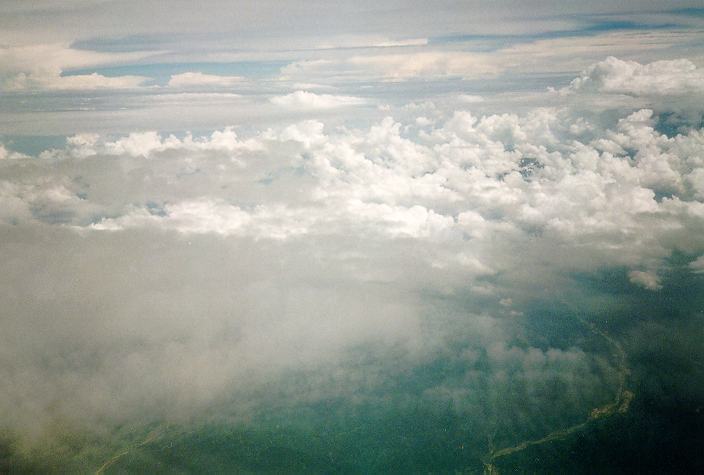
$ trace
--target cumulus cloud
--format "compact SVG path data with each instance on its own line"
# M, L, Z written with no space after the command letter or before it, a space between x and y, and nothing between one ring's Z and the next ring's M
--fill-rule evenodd
M186 72L171 76L167 86L177 88L202 87L227 87L236 85L242 82L243 78L240 76L228 76L205 74L201 72Z
M667 60L643 64L633 61L626 61L613 57L609 57L604 60L592 65L571 82L569 86L561 90L562 93L591 92L632 95L637 96L689 96L693 95L700 96L704 95L704 72L687 59Z
M12 91L16 91L36 89L63 90L84 90L107 89L127 89L139 87L150 78L139 76L130 76L108 77L95 73L84 75L62 76L55 74L39 74L35 73L25 74L21 73L5 82L5 89Z
M658 290L662 288L662 285L660 284L660 280L656 273L652 271L642 271L634 270L630 271L628 275L631 282L649 290Z
M262 149L262 142L252 139L240 140L234 128L229 127L219 131L215 131L208 137L195 138L188 132L182 139L172 135L165 137L155 131L133 132L126 136L112 141L95 134L79 134L67 138L67 147L63 149L53 149L42 152L40 158L58 158L67 156L78 157L85 157L99 155L106 155L140 157L148 158L154 154L171 150L187 151L222 152L234 157L238 151L246 151L253 152Z
M693 30L682 30L675 33L669 30L655 31L635 31L609 32L592 35L579 35L518 42L497 48L490 53L469 50L441 49L432 43L385 54L374 50L352 55L341 54L302 59L292 62L281 69L281 77L305 81L347 82L352 81L404 81L416 79L428 80L493 78L505 73L529 73L537 71L563 74L567 71L577 72L586 68L598 75L597 70L613 70L610 74L623 74L622 81L627 82L629 77L635 80L639 91L643 90L645 82L657 72L659 93L670 93L673 87L667 84L668 78L676 85L701 92L700 72L691 69L692 64L689 60L656 61L654 66L641 71L626 61L610 66L602 59L618 51L625 57L662 58L667 52L684 43L691 44L700 42L700 32ZM600 66L589 66L596 62L605 63ZM676 68L671 74L665 71L669 68ZM585 71L580 78L591 74ZM627 95L633 92L620 92Z
M625 270L622 279L649 290L667 289L669 258L676 252L699 257L704 253L704 205L700 179L704 136L695 126L671 138L657 131L654 110L613 111L607 117L585 116L569 107L537 108L518 113L477 113L462 109L437 115L429 103L404 108L409 120L386 116L363 128L337 127L315 120L273 125L261 131L226 128L201 137L139 130L122 136L79 134L68 138L65 145L25 160L0 160L0 252L3 331L0 335L0 374L6 383L0 393L0 420L5 431L30 440L37 434L51 434L67 420L84 431L138 421L249 417L268 403L277 407L334 399L379 403L378 388L441 361L456 369L415 390L425 401L450 402L486 433L496 429L496 413L509 414L499 425L505 434L515 433L520 402L531 400L530 416L558 426L564 413L583 421L585 410L609 400L616 374L609 360L570 343L532 345L523 324L534 298L558 303L573 291L571 281L609 269ZM271 98L282 107L329 107L360 102L302 92ZM689 265L698 273L701 257Z
M306 110L327 109L331 109L340 107L360 105L366 102L364 99L350 96L323 94L318 94L300 90L286 95L273 97L269 100L275 105L291 109L302 109Z
M484 100L483 96L465 94L461 94L457 96L457 98L461 103L469 104L473 104L483 102Z
M704 273L704 255L700 256L695 260L690 263L689 266L692 271L696 273Z
M37 89L60 90L125 89L138 87L150 78L132 75L109 77L97 73L69 75L64 74L66 70L96 66L108 63L138 59L151 54L146 52L128 53L104 53L74 49L64 44L48 44L44 45L22 46L11 47L0 47L0 86L7 91L17 91Z
M29 158L27 155L10 150L7 149L4 144L0 143L0 160L8 159L9 160L16 159Z
M150 197L147 188L135 193L134 183L127 188L144 199L141 203L124 196L122 209L111 207L89 225L93 230L119 230L148 227L191 233L283 240L298 236L323 236L335 232L354 233L385 239L410 238L444 246L429 253L426 261L435 268L472 270L475 275L509 270L513 262L504 254L515 242L535 235L520 259L549 260L555 268L594 268L605 264L631 267L631 281L655 290L660 284L656 276L640 269L662 266L674 243L692 253L703 247L697 236L703 210L697 181L702 143L700 130L670 138L655 131L653 112L645 109L627 115L602 132L592 131L584 143L576 139L583 134L583 119L558 110L538 109L524 115L507 114L476 116L460 110L441 123L427 123L417 138L405 134L406 127L389 116L366 130L327 130L322 122L308 120L241 139L231 127L203 138L162 136L156 132L137 132L111 141L92 134L70 137L66 148L42 153L45 160L82 160L104 156L151 161L152 165L140 165L170 193ZM206 184L222 183L230 172L244 195L215 193ZM6 189L7 199L26 199L44 188L43 185L32 195L13 187ZM286 201L262 200L260 193L284 197ZM565 249L565 253L544 254L551 245ZM193 182L187 192L172 184ZM85 226L85 214L76 214L76 223ZM63 187L76 188L65 179ZM617 199L620 207L610 206Z

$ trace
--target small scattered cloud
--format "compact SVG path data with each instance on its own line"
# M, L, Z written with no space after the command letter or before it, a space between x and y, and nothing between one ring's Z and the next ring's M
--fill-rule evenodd
M704 255L703 255L701 256L700 256L695 260L689 264L689 268L695 273L700 274L704 273Z
M479 103L484 101L484 97L477 95L461 94L457 96L457 100L461 102L461 103L472 104Z
M108 77L95 73L84 75L75 75L65 76L46 74L48 75L33 73L27 74L21 73L4 82L4 88L9 91L18 91L38 89L51 90L72 90L76 91L85 90L114 89L132 89L142 86L149 78L141 76L126 76Z
M396 48L425 46L428 44L428 38L417 38L395 39L390 39L386 37L372 36L364 36L352 35L350 36L343 36L326 39L325 41L315 45L314 49L319 50L351 49L376 48Z
M236 85L242 82L243 78L240 76L226 76L206 74L199 72L187 72L173 75L172 75L168 83L169 87L179 88L202 87L228 87Z
M334 86L323 84L314 83L306 82L299 82L292 84L291 88L298 90L316 90L323 89L327 90L336 89Z
M282 68L281 73L283 78L304 78L318 76L351 79L380 79L388 81L402 81L417 78L439 78L448 77L471 78L492 76L501 71L489 55L481 53L436 51L422 51L420 52L384 54L359 55L344 59L318 60L305 60L292 63Z
M66 74L67 69L84 68L123 61L136 60L154 53L152 52L122 53L104 53L74 49L64 44L47 44L40 45L13 47L0 47L0 88L7 91L42 90L85 90L108 89L127 89L141 87L149 78L137 75L107 76L98 73L82 74Z
M285 108L294 109L312 110L331 109L341 107L362 105L366 102L364 99L357 97L340 95L320 94L300 90L289 94L281 96L275 96L270 99L271 103Z
M412 38L414 39L396 40L390 40L378 42L373 44L374 47L378 47L382 48L389 47L397 47L420 46L425 46L429 43L427 38Z
M0 160L7 160L20 159L31 158L24 154L7 149L4 144L0 143Z
M662 287L660 280L657 274L653 271L643 271L633 270L628 273L629 280L634 284L649 290L654 291L660 290Z

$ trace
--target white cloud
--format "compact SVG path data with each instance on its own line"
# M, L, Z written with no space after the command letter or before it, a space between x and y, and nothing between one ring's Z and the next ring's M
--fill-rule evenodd
M497 63L504 69L526 72L537 71L561 73L568 71L578 72L609 56L636 58L670 58L674 49L683 44L700 42L701 32L687 29L675 31L664 29L662 30L639 30L610 32L601 34L544 39L526 43L520 43L497 51L494 56ZM684 55L697 55L691 50L682 50Z
M155 131L133 132L126 136L113 141L105 140L95 134L80 134L67 138L67 148L63 150L49 150L42 153L41 158L53 158L68 155L74 157L86 157L100 155L124 155L147 158L153 155L171 150L198 152L215 152L225 153L234 158L236 154L241 151L255 152L263 149L264 145L261 141L254 139L240 140L232 126L219 131L215 131L208 137L195 138L189 133L180 139L171 134L165 138Z
M291 89L302 90L317 90L322 89L327 90L336 89L334 86L322 84L306 82L306 83L299 82L291 84Z
M657 132L655 110L612 111L604 117L559 106L504 113L441 112L433 101L402 108L407 119L384 117L367 127L346 128L316 120L272 125L260 132L226 128L203 137L139 131L114 138L85 133L70 137L65 146L30 160L0 160L0 231L2 235L0 287L4 307L13 310L3 322L0 347L13 363L0 365L0 376L11 383L0 397L4 426L24 433L37 426L47 431L60 418L91 424L163 418L180 419L220 406L246 415L274 385L292 403L352 393L386 380L387 373L449 353L458 336L470 343L455 355L467 364L484 358L500 378L507 368L522 368L544 381L560 369L582 381L591 356L581 351L511 347L511 328L529 298L558 300L569 294L569 275L626 267L629 282L654 291L666 286L672 251L704 255L704 203L700 189L704 136L696 127L672 138ZM281 375L294 373L322 379L301 390L278 384ZM335 103L325 95L279 96L288 105L301 101ZM428 390L428 397L454 398L462 388L446 386ZM393 365L358 368L359 351ZM579 390L591 391L598 379L588 379ZM701 257L689 265L695 273L703 268ZM461 382L475 381L470 370ZM26 332L27 328L47 328L45 332ZM46 368L47 354L57 366Z
M273 104L283 107L296 110L302 109L304 110L331 109L340 107L360 105L364 104L366 100L356 97L339 95L321 94L316 94L311 92L299 90L289 94L281 96L275 96L270 99Z
M169 87L179 88L200 87L227 87L236 85L243 82L243 78L239 76L226 76L206 74L199 72L186 72L181 74L172 75L168 83Z
M159 173L149 179L170 188L194 175L186 197L175 190L156 214L146 205L148 189L136 193L145 197L141 206L128 199L122 209L112 209L93 229L127 229L153 227L185 233L211 233L282 241L299 235L320 236L342 232L388 239L414 239L429 243L444 242L445 252L431 251L428 262L438 268L474 262L471 267L506 271L511 265L504 253L514 246L508 243L534 235L544 236L521 259L549 260L554 267L591 269L605 264L634 268L633 281L655 289L658 277L638 269L660 267L674 242L696 253L704 244L697 236L701 206L697 182L704 143L698 130L671 139L656 132L652 110L642 109L620 119L604 130L590 129L588 142L577 142L574 133L583 133L585 120L566 111L542 108L523 115L501 114L478 116L460 110L444 121L421 121L425 126L418 137L406 136L407 126L388 117L366 130L328 129L318 120L303 121L242 139L231 129L214 132L209 138L162 136L155 132L138 132L111 141L90 135L71 137L66 149L44 153L45 158L131 157L151 159ZM233 194L220 195L209 187L229 180L215 165L230 172L242 191L249 190L246 199ZM262 179L271 201L253 193ZM543 245L566 250L547 257ZM671 198L655 200L658 193L670 194Z
M405 47L424 46L428 44L428 38L391 39L379 36L372 36L350 35L348 36L342 36L327 38L322 42L317 43L313 48L317 50L328 50L358 48L396 48Z
M135 60L148 56L152 52L124 53L102 53L75 49L63 44L40 45L13 47L0 47L0 88L9 91L16 91L38 89L63 90L126 89L138 87L150 78L132 75L109 77L97 73L73 75L62 74L69 69L84 68L122 61Z
M660 280L656 273L653 271L642 271L634 270L630 271L628 275L631 282L644 288L650 290L660 290L662 287Z
M139 76L128 76L108 77L95 73L84 75L61 76L51 75L41 75L34 73L28 75L20 74L16 76L11 80L5 82L6 89L12 91L38 89L57 90L85 90L108 89L130 89L139 87L150 78Z
M414 79L437 80L452 78L474 79L494 77L502 73L533 73L537 71L552 73L578 72L607 56L617 54L627 57L650 58L656 59L666 57L673 48L684 43L693 44L701 41L701 31L683 30L675 32L664 30L660 31L628 31L545 39L527 42L520 42L488 53L447 48L443 49L436 45L420 45L407 51L401 51L384 54L373 50L350 56L342 53L323 55L294 61L281 69L282 78L302 81L321 81L323 77L326 82L371 81L402 81ZM690 64L666 61L650 69L661 68L662 87L667 87L665 69L671 66L679 69L669 77L700 91L698 80L700 73L693 74L689 80L682 76ZM686 55L701 56L701 49L696 53L684 50Z
M399 81L417 78L435 78L450 77L471 78L494 75L499 71L489 55L479 53L435 51L408 53L358 55L343 59L319 60L309 60L294 62L282 68L281 73L284 78L328 77L342 79L381 79L391 81Z
M704 255L703 255L701 256L700 256L695 260L690 263L689 266L692 271L696 273L704 273Z
M396 47L419 46L424 46L428 44L428 38L413 38L415 39L395 40L387 40L376 43L374 43L373 47Z
M479 103L484 101L484 98L482 96L465 94L461 94L457 96L457 98L460 102L468 104L472 104Z
M614 57L608 58L593 65L584 71L565 88L561 90L562 93L591 92L632 95L639 96L679 96L704 95L704 70L699 69L690 61L685 59L658 61L647 64L643 64L633 61L624 61Z
M0 160L5 160L29 158L27 155L23 154L13 151L7 149L4 144L0 143Z

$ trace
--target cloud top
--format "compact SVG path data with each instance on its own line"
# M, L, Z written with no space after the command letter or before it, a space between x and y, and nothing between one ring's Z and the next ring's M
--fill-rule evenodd
M562 93L591 92L632 95L637 96L704 96L704 71L696 67L691 61L684 59L658 61L643 65L634 61L626 61L613 57L609 57L604 60L592 65L571 82L567 88L562 89Z
M273 97L269 100L275 105L294 110L300 109L307 110L313 110L332 109L342 107L361 105L365 103L365 99L349 96L325 94L318 94L301 90L299 90L286 95Z
M240 76L226 76L206 74L199 72L187 72L183 73L177 74L171 76L168 82L169 87L179 88L198 87L202 86L207 87L230 87L242 82L243 78Z

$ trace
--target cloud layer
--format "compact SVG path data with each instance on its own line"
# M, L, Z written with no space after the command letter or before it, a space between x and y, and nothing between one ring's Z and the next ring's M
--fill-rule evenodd
M585 114L579 101L513 113L476 113L477 96L463 96L458 110L438 111L432 103L403 107L404 118L384 117L367 127L332 126L311 118L248 131L232 126L201 137L140 130L123 136L73 135L65 144L32 157L0 147L0 201L2 333L0 341L0 425L29 448L65 432L93 432L139 422L219 419L241 421L270 408L329 400L384 402L381 387L440 361L456 369L423 385L411 396L453 406L486 433L496 427L496 413L502 412L502 434L516 432L513 423L540 418L548 426L581 419L583 411L609 400L616 375L609 358L578 346L586 337L572 335L560 344L532 341L525 323L533 300L566 301L575 279L621 268L632 291L664 292L673 254L686 255L688 272L701 273L704 241L704 130L694 123L669 136L658 129L663 112L641 107ZM693 94L698 70L685 63L640 65L609 59L588 69L568 87L570 95L673 94L654 81L648 92L632 77L667 77ZM317 110L364 104L356 97L299 91L270 98L277 107Z

